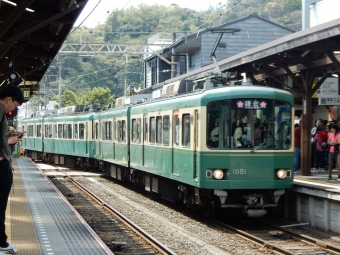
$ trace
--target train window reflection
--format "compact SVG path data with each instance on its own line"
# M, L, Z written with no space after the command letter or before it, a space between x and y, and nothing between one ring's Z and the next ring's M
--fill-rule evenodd
M156 126L155 117L151 117L150 120L150 143L153 144L155 143L155 134Z
M107 140L113 141L112 140L112 121L108 121L107 124L107 134L106 136Z
M66 124L63 124L63 138L67 138L67 128Z
M124 119L122 122L122 138L123 142L126 142L126 122Z
M54 138L58 138L58 131L57 124L55 124L54 127Z
M58 138L62 138L63 129L62 128L62 124L58 124Z
M84 125L85 124L81 123L79 125L79 139L84 139L84 129L85 131Z
M144 142L146 142L147 144L148 140L148 118L146 118L148 117L144 118Z
M246 99L220 100L209 103L207 109L207 147L211 149L217 148L234 149L243 149L256 148L256 150L267 149L289 149L291 145L290 137L291 139L291 106L287 103L282 101L276 100L256 98L248 98Z
M182 145L185 147L190 147L190 114L183 114L182 117L183 117L182 122L183 129L182 140Z
M158 144L162 144L162 118L161 116L157 116L156 119L157 126L156 127L156 143Z
M177 145L178 147L179 143L179 139L180 129L179 123L180 124L179 120L179 116L177 113L174 117L173 128L173 142L175 146Z
M168 146L169 144L169 133L170 123L170 119L169 115L167 115L163 117L163 144L164 146Z
M230 141L231 137L230 130L230 100L218 100L220 101L215 101L208 104L207 111L207 147L212 148L230 148Z
M77 139L78 137L78 124L74 124L74 138Z
M131 129L132 134L132 138L131 142L134 143L138 142L137 141L137 123L136 119L132 119L132 131Z
M42 135L42 131L41 133L42 129L41 125L37 125L37 129L36 132L37 130L36 137L41 137Z
M117 121L117 130L116 128L117 132L117 139L118 137L117 141L120 142L122 141L122 125L121 121Z
M72 124L67 124L67 137L68 139L72 139Z
M275 134L275 147L278 149L289 149L291 146L291 122L292 124L291 117L291 108L289 104L285 102L279 101L275 101L275 110L274 108L275 118L274 128Z
M137 121L137 131L136 129L137 135L137 141L135 142L140 143L141 143L141 118L138 118Z

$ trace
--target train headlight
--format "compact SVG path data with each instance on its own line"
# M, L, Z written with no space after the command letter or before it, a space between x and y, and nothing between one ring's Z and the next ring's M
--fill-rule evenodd
M279 169L276 173L276 174L279 179L283 179L287 177L287 171L284 169Z
M224 174L222 170L221 169L217 169L213 171L213 176L216 180L217 178L218 180L223 178Z

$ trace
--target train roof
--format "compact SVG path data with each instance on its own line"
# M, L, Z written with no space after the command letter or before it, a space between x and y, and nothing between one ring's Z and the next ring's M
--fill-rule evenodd
M175 106L179 108L185 108L201 106L206 106L210 102L216 100L220 100L236 98L252 98L273 99L285 101L294 106L295 104L293 95L285 90L261 86L256 86L228 86L196 91L191 93L188 93L180 95L161 98L139 104L132 107L132 111L139 108L146 108L150 107L150 104L163 105L161 109L172 108Z

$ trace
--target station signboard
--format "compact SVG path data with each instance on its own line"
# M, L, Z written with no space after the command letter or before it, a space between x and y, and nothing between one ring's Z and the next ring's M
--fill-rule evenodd
M339 92L339 85L338 78L334 77L330 77L326 79L325 80L320 87L316 92L316 97L319 98L334 98L334 96L338 96Z
M23 88L21 89L23 93L23 95L25 100L28 100L30 97L30 89L28 88Z
M319 105L340 105L340 96L336 97L328 98L319 98Z

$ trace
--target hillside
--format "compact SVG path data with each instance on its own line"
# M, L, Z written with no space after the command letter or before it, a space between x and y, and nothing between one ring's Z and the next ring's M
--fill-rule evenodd
M148 38L158 32L168 32L195 33L200 29L215 26L255 13L269 20L297 31L301 29L301 0L227 0L224 4L222 3L205 11L200 12L185 8L181 8L177 5L172 5L168 7L157 5L148 6L144 4L124 10L116 10L111 13L104 25L99 25L92 30L82 26L72 32L67 39L67 43L103 43L107 42L127 44L138 43L145 44ZM112 95L118 97L123 95L125 82L138 88L143 85L143 56L130 55L126 64L126 56L116 55L105 55L84 56L74 55L59 55L51 65L46 75L45 84L46 90L50 95L58 93L58 70L61 65L62 87L63 92L68 89L79 95L86 90L91 90L96 87L105 87L110 89Z

